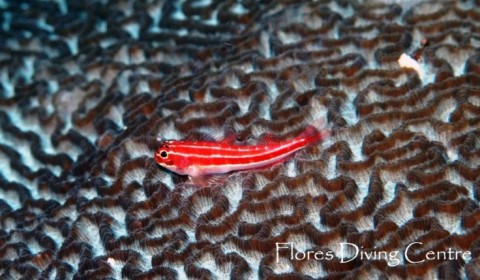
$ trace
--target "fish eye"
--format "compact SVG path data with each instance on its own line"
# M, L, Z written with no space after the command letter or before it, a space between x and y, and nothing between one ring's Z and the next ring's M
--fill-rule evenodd
M160 155L162 158L166 158L168 155L166 151L162 151L161 150Z

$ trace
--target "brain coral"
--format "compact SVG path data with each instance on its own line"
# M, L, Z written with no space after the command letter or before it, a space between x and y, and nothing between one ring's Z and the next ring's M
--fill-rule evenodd
M304 278L350 279L407 278L480 279L480 14L477 1L301 1L279 0L254 1L124 0L102 1L6 1L0 3L0 279L225 279L293 279ZM269 169L231 173L221 185L199 188L184 177L163 169L153 162L153 152L161 139L217 139L234 132L240 142L255 143L265 132L286 140L304 127L310 115L326 119L332 135L329 140L301 151L293 159ZM418 61L417 70L400 66L397 60L405 53Z

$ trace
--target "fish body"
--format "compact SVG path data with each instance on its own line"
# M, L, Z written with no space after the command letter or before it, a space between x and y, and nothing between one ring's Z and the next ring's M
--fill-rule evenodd
M178 174L196 177L205 175L225 173L233 171L257 169L271 166L286 160L297 151L326 138L331 134L328 130L318 129L311 125L306 127L304 131L293 139L278 142L270 141L268 143L255 145L236 145L226 141L212 142L172 140L164 141L157 150L154 155L155 161L160 165Z

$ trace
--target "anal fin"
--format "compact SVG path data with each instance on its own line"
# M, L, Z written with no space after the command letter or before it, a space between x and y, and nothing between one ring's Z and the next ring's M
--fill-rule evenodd
M229 175L230 174L212 174L208 175L203 175L192 177L194 176L189 176L189 183L201 188L207 187L222 186L224 185Z

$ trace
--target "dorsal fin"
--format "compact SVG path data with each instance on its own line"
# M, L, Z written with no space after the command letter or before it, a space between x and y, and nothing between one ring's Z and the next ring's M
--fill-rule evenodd
M236 143L237 141L238 134L234 133L226 133L224 139L220 140L225 143L232 144Z
M270 133L265 133L259 136L257 143L260 145L272 145L277 144L283 140L282 138L277 135Z

